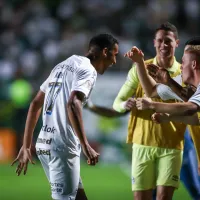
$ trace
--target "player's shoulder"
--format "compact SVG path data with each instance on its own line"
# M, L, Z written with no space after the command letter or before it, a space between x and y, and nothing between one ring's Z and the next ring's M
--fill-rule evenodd
M79 60L77 61L79 62L75 64L76 66L76 74L77 72L78 76L84 77L82 76L91 76L95 78L97 77L97 73L95 68L94 67L91 63L89 59L87 57L83 56L77 56L77 54L75 59Z
M145 63L146 65L154 63L153 62L154 58L149 58L151 59L145 60Z

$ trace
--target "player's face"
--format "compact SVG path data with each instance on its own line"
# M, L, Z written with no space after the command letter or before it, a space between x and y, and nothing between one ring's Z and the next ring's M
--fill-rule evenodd
M104 59L101 73L102 75L108 68L109 67L110 67L114 64L116 64L116 58L118 54L118 44L115 44L112 50L111 50L104 55L106 55Z
M166 59L174 56L176 47L178 47L179 40L176 40L174 33L170 31L160 30L156 33L156 35L154 41L154 46L156 49L156 54L161 58Z
M183 82L186 84L191 84L192 72L192 55L189 53L185 51L184 52L182 59L182 63L181 67L182 75Z

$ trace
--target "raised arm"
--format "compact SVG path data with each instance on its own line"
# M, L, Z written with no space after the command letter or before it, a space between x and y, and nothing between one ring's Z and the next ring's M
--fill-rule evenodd
M79 139L83 149L83 151L88 160L88 164L93 165L94 165L98 162L98 158L99 154L92 149L89 144L84 130L83 120L82 111L82 103L84 99L84 94L81 92L77 91L73 91L70 96L67 106L67 110L70 122L75 131L76 134Z
M150 76L149 76L145 66L144 60L143 56L144 57L143 53L136 47L134 47L124 55L127 57L132 60L132 61L136 63L136 66L138 77L142 86L147 97L158 97L158 95L156 89L156 81Z
M19 163L16 170L17 175L19 176L24 169L24 175L26 174L28 165L28 162L34 163L32 159L31 152L30 148L31 148L32 141L33 135L34 130L39 118L44 101L45 93L44 93L40 90L37 94L36 96L31 103L29 109L25 126L25 130L24 134L23 145L17 157L13 162L11 165L12 165L18 161Z

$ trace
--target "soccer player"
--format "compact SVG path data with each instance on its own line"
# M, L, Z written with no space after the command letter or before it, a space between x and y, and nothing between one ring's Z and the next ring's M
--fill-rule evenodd
M17 175L20 175L23 170L26 175L28 163L34 163L31 156L30 146L31 144L34 130L43 105L43 125L37 140L36 147L37 153L51 186L52 198L58 200L75 200L87 200L80 177L80 158L81 146L89 165L95 165L98 161L99 154L89 145L84 129L82 115L82 108L89 97L96 80L97 73L102 74L111 65L116 63L116 57L118 53L118 41L112 36L108 34L101 34L94 37L90 40L88 54L84 56L73 55L67 59L55 66L49 76L40 87L40 90L32 102L29 109L26 123L23 144L17 157L13 162L12 165L18 161L19 163L16 170Z
M154 112L150 110L140 111L133 107L131 110L131 115L129 121L127 143L133 143L132 162L132 189L136 200L140 199L141 200L152 199L152 192L154 188L157 188L157 199L171 200L175 189L178 188L179 184L180 170L182 162L182 150L183 146L182 143L186 126L179 123L173 123L173 122L161 124L156 124L151 121L151 116ZM152 59L145 61L145 64L156 64L160 67L166 69L170 72L170 76L179 80L180 72L180 65L176 60L174 56L175 50L179 43L177 30L175 26L169 23L163 23L155 32L154 44L156 51L156 57ZM135 98L144 97L144 91L139 81L138 74L134 65L128 74L127 80L121 89L113 104L113 108L119 112L125 112L126 108L127 100L134 95ZM162 101L161 99L156 98L155 101ZM171 102L175 102L175 100L171 100Z
M143 56L141 51L137 48L133 48L127 55L134 59L133 60L137 62L137 69L141 83L144 88L145 92L151 97L159 96L163 99L173 99L175 98L182 101L183 98L187 99L192 95L190 94L185 95L184 89L179 85L177 85L175 81L171 78L170 79L169 73L165 70L161 68L154 66L146 67L149 69L150 67L150 73L154 78L160 82L170 85L174 91L176 91L178 95L175 94L165 85L160 84L156 85L156 82L149 77L145 69L144 62L140 60ZM186 131L185 138L185 142L184 157L183 164L181 172L181 178L190 194L195 200L200 198L199 182L197 168L196 159L192 142ZM199 139L199 128L200 127L196 126L189 127L193 137L193 140L196 141L196 150L199 155L199 147L198 143ZM198 42L197 38L187 41L185 49L187 49L193 45L197 46L192 48L198 48L200 41ZM155 113L153 117L155 122L161 122L164 120L161 117L162 115ZM168 122L171 120L165 117L164 122ZM183 117L178 117L178 121L183 121ZM188 184L188 178L189 180L190 184ZM187 174L187 177L184 176ZM198 155L198 161L199 157ZM191 94L191 89L190 92Z
M196 37L198 38L193 38L186 42L184 53L182 59L182 66L181 64L182 76L183 82L187 85L191 85L197 89L193 96L186 102L184 103L175 103L170 104L150 101L146 99L138 99L137 101L137 105L138 109L144 110L145 109L151 109L157 112L163 113L167 113L169 114L179 116L177 115L193 115L190 119L195 119L194 114L200 110L200 56L200 37ZM162 93L162 92L157 89L157 91L161 97ZM199 121L196 117L196 121L195 121L198 126L199 122ZM178 119L180 117L176 117L178 121ZM182 119L184 119L183 116Z

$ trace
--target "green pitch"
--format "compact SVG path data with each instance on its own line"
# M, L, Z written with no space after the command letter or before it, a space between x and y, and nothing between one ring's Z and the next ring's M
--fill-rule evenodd
M130 179L121 169L118 165L110 165L104 166L99 164L98 166L94 167L88 166L84 164L81 164L81 174L84 186L89 200L125 200L132 200L131 183ZM15 168L5 164L0 164L0 200L51 200L50 193L50 188L44 173L38 160L36 166L29 166L28 172L26 176L23 175L19 177L16 176L14 172ZM175 193L173 200L189 200L191 199L183 186L181 186Z

